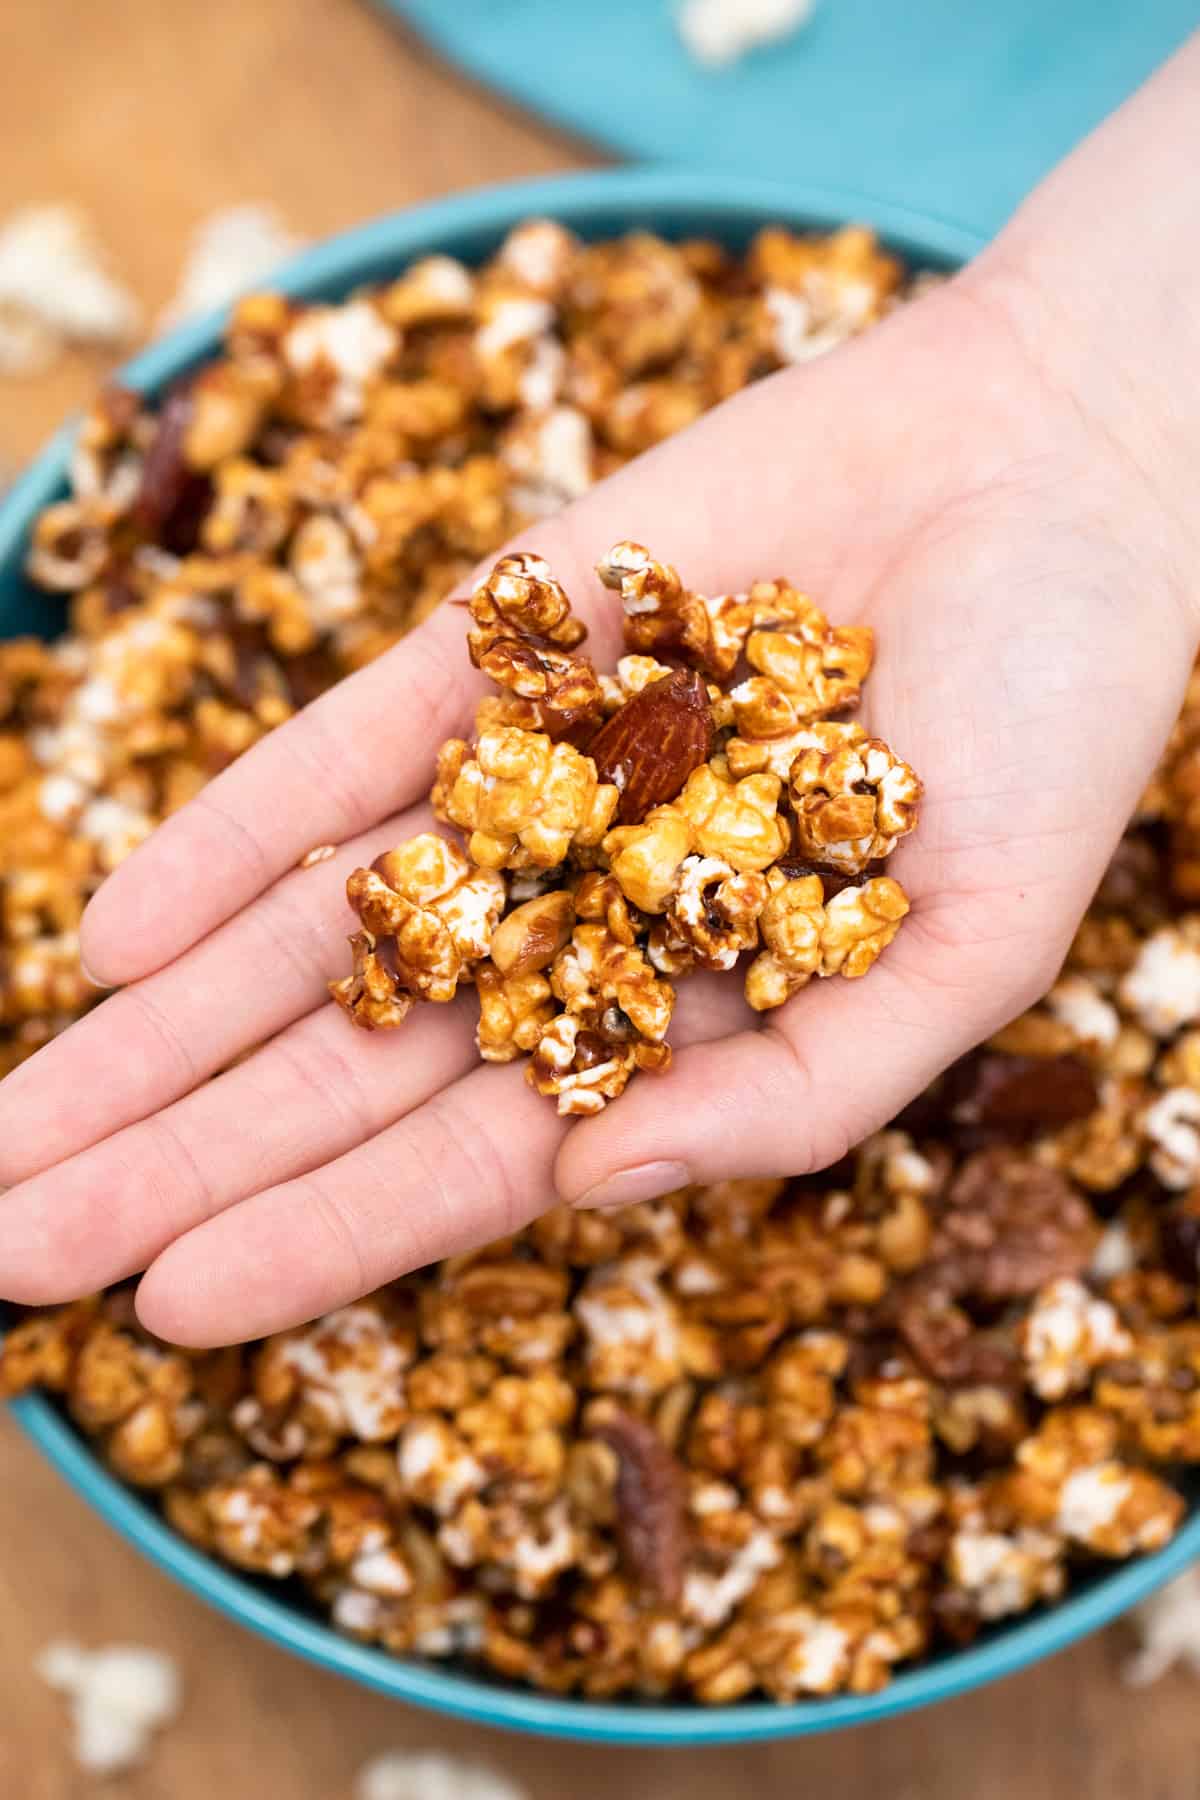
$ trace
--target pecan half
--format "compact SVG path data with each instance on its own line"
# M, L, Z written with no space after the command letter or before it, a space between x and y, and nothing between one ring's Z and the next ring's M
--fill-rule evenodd
M651 1425L633 1414L607 1406L592 1425L591 1435L606 1443L617 1456L618 1468L615 1492L616 1528L621 1551L630 1573L661 1603L674 1606L681 1596L686 1538L684 1480L679 1464Z
M707 692L703 679L696 671L679 670L650 684L628 700L600 729L587 748L602 782L615 784L620 794L616 818L623 824L639 823L651 809L676 798L692 771L706 762L711 751L712 729Z

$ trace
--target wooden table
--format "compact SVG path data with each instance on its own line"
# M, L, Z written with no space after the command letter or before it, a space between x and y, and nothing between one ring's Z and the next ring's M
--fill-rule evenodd
M186 1716L162 1738L149 1765L114 1791L149 1800L350 1800L354 1769L384 1747L441 1745L487 1758L524 1782L535 1800L711 1800L750 1793L758 1800L1067 1800L1196 1800L1195 1742L1200 1689L1181 1674L1140 1695L1121 1687L1117 1669L1127 1642L1118 1630L1017 1679L939 1710L843 1737L744 1750L648 1755L524 1742L416 1714L292 1661L210 1613L116 1541L56 1479L8 1421L0 1421L0 1800L70 1800L99 1790L70 1766L62 1706L31 1673L34 1653L53 1637L159 1644L181 1659L187 1682ZM78 202L151 315L171 293L190 229L210 210L251 199L273 203L296 232L315 237L387 209L478 183L586 165L593 157L446 73L383 18L348 0L6 0L0 215L37 199ZM46 377L0 384L0 464L16 465L93 386L103 363L74 355Z

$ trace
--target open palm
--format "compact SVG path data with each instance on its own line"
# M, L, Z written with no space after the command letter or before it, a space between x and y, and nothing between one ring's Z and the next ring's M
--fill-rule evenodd
M569 1129L512 1068L477 1065L470 1000L418 1009L400 1033L357 1033L326 999L325 981L347 969L345 876L428 821L421 804L440 739L468 727L478 683L463 652L463 613L446 607L383 659L328 693L212 783L108 881L84 921L84 957L119 992L8 1079L0 1093L1 1294L29 1302L61 1301L145 1268L138 1309L151 1330L193 1345L246 1338L313 1315L442 1255L509 1232L560 1197L621 1202L694 1181L818 1168L897 1110L943 1065L1034 998L1047 985L1167 733L1194 653L1194 627L1171 574L1153 502L1136 474L1038 370L986 276L974 271L936 290L852 346L749 390L529 535L590 623L596 662L612 666L620 616L591 567L614 539L638 538L706 593L781 573L812 593L834 621L872 623L879 653L863 720L919 770L928 790L921 827L894 858L914 913L867 982L814 985L763 1023L728 979L700 976L680 989L670 1075L638 1080L618 1105ZM340 845L334 858L298 871L303 852L326 840Z

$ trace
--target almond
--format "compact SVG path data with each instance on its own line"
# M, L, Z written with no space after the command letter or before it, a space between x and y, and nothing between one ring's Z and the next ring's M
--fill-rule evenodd
M693 770L708 760L712 742L711 718L705 682L697 672L681 669L652 683L630 698L600 729L587 747L601 782L615 784L620 794L616 818L623 824L639 823L653 808L675 798Z
M517 976L538 971L548 966L570 937L575 917L572 895L564 890L557 890L535 897L516 908L503 919L493 934L490 949L491 960L504 976Z

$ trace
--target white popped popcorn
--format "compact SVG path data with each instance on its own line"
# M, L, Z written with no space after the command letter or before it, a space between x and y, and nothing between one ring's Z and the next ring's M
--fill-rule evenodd
M1113 1305L1093 1295L1079 1280L1061 1277L1037 1294L1021 1333L1022 1348L1034 1390L1044 1400L1057 1400L1086 1385L1092 1370L1106 1360L1131 1353L1132 1341Z
M1107 1527L1113 1524L1132 1491L1130 1478L1117 1463L1102 1463L1073 1471L1064 1482L1059 1498L1055 1525L1064 1535L1086 1545Z
M575 1300L574 1313L585 1334L590 1376L598 1385L642 1395L659 1391L675 1379L681 1366L677 1311L659 1283L657 1266L650 1258L634 1258L595 1270Z
M412 1354L379 1311L367 1304L356 1304L333 1312L280 1343L279 1358L304 1379L308 1398L324 1407L333 1430L352 1433L365 1442L383 1441L394 1436L404 1416L404 1374Z
M1074 1035L1081 1045L1098 1049L1110 1048L1116 1041L1120 1028L1120 1017L1115 1007L1099 993L1094 983L1082 975L1070 974L1060 978L1047 996L1047 1007Z
M525 1791L489 1765L457 1758L440 1751L417 1752L391 1751L374 1758L359 1774L355 1787L355 1800L528 1800Z
M328 368L334 379L325 405L329 424L348 424L362 414L366 386L377 376L397 348L397 334L368 300L357 300L338 306L309 308L289 330L284 341L284 356L290 367L301 374Z
M503 458L520 485L513 491L518 506L536 516L546 516L585 493L593 482L593 443L591 426L586 416L573 406L555 406L541 416L533 414L523 419L504 441Z
M1150 1166L1165 1187L1182 1191L1200 1182L1200 1092L1186 1087L1168 1088L1143 1114L1142 1127L1152 1147L1149 1158Z
M1124 1664L1123 1677L1132 1687L1150 1685L1178 1663L1200 1676L1200 1568L1192 1567L1163 1587L1136 1608L1130 1616L1141 1646Z
M9 218L0 229L0 370L7 372L37 372L66 343L120 344L129 340L139 327L139 310L133 296L110 276L80 214L68 205L26 207Z
M1175 926L1166 926L1145 940L1132 967L1122 981L1119 991L1121 1002L1134 1012L1140 1024L1155 1037L1169 1037L1184 1026L1200 1018L1200 952Z
M110 1646L92 1652L68 1641L48 1645L34 1664L42 1679L69 1698L74 1734L73 1752L79 1766L90 1773L109 1774L129 1769L143 1760L155 1732L171 1721L179 1711L183 1689L175 1660L160 1651L136 1646Z
M158 319L159 330L168 329L194 315L216 309L264 281L276 267L300 248L301 240L292 235L271 207L247 203L217 211L201 221L192 234L177 289Z
M731 64L751 50L789 37L806 25L814 12L814 0L684 0L676 15L677 28L685 47L695 60L706 66L719 67Z
M719 1573L693 1568L685 1576L681 1611L685 1618L708 1628L714 1628L724 1622L754 1587L762 1573L776 1566L780 1562L781 1553L775 1537L764 1528L753 1532Z
M1111 1222L1104 1230L1097 1244L1088 1272L1095 1281L1106 1281L1132 1270L1137 1266L1137 1254L1135 1246L1125 1225L1119 1219Z
M773 1628L788 1635L788 1641L773 1673L779 1692L792 1696L801 1693L821 1694L831 1692L842 1680L846 1672L850 1647L850 1635L833 1620L821 1617L804 1608L798 1608L778 1616L772 1622Z
M947 1554L947 1568L954 1585L969 1596L976 1612L983 1619L995 1619L1026 1610L1035 1599L1052 1597L1061 1591L1064 1578L1061 1563L1062 1542L1048 1533L1024 1528L1011 1535L968 1524L953 1535Z

